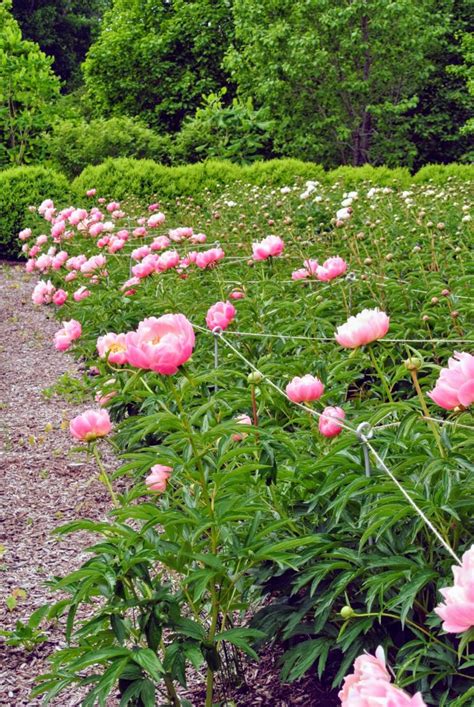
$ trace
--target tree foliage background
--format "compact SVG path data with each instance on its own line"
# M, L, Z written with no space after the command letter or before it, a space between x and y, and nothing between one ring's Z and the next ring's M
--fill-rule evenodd
M78 136L85 121L100 120L106 133L109 119L126 117L137 123L137 130L152 129L162 141L148 155L170 163L202 160L208 155L242 162L260 158L287 156L316 161L327 167L367 163L418 167L429 162L467 161L473 120L471 0L299 0L289 4L286 0L123 0L12 0L0 0L4 19L0 26L5 55L5 33L15 18L26 40L30 40L52 59L53 70L61 80L62 97L51 95L47 102L55 104L41 144L26 147L20 161L38 160L46 156L52 160L72 149L78 156L78 162L90 160L81 150ZM123 142L123 121L110 122L111 141L101 141L91 159L97 163ZM19 161L4 138L4 163ZM21 80L14 80L9 89L23 96ZM47 152L54 125L54 155ZM56 127L62 119L68 120L68 130ZM133 146L127 144L127 155L133 156ZM5 86L1 93L5 111ZM80 127L72 131L71 121Z

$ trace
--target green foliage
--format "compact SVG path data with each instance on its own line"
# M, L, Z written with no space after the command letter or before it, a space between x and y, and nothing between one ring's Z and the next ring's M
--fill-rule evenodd
M58 168L71 178L78 176L88 165L96 165L104 162L107 158L128 157L139 159L152 159L166 164L170 162L171 144L170 138L160 136L135 119L124 117L116 117L108 119L97 119L90 122L69 120L57 122L53 125L52 132L45 135L46 154Z
M32 156L36 154L39 135L52 120L52 103L59 93L59 82L51 68L51 60L32 42L23 40L19 26L10 13L11 0L0 0L0 168L12 164L22 164L31 160Z
M0 257L9 258L14 258L18 256L20 248L18 238L19 231L26 227L37 227L44 223L36 214L29 211L29 206L38 206L44 199L46 194L50 195L59 204L66 205L70 198L70 190L68 182L64 176L50 169L42 167L16 167L0 172Z
M204 99L203 104L196 112L193 118L186 121L175 138L174 155L176 160L183 163L200 161L204 156L208 158L227 159L239 163L248 163L268 155L270 151L270 133L273 127L273 121L269 120L268 110L263 108L258 110L254 109L250 97L244 102L235 98L229 106L224 106L223 101L226 91L225 87L217 94L211 94Z
M110 0L30 0L26 3L22 0L13 0L13 14L20 26L24 37L38 44L45 53L54 58L53 69L65 83L65 88L68 92L78 86L81 81L80 65L85 58L89 46L98 33L102 14L110 4Z
M448 19L431 0L413 3L408 0L387 3L383 0L349 0L336 4L328 0L313 0L303 3L291 3L267 1L255 3L251 0L236 0L233 5L236 40L227 57L227 64L242 96L252 96L256 105L268 107L276 123L274 138L275 151L280 154L312 159L328 166L349 163L359 165L367 161L377 164L412 164L416 149L409 139L406 113L417 105L418 95L431 71L428 50L443 32Z
M92 106L100 115L123 114L138 116L160 131L177 131L185 116L193 114L201 102L201 97L219 89L226 80L221 63L232 33L232 27L229 3L224 0L201 0L197 1L175 0L171 3L148 0L115 0L112 7L104 16L103 29L96 43L90 48L84 66L84 75Z

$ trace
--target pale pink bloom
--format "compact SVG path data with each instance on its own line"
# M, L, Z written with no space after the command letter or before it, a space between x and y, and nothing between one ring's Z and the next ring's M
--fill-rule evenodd
M252 426L252 421L249 415L245 414L241 414L234 418L234 422L239 424ZM241 441L247 437L247 433L237 433L233 434L231 438L235 442Z
M225 254L222 248L216 247L196 254L194 262L195 262L196 266L202 269L213 266L223 258L224 258ZM191 253L189 253L187 257L191 257Z
M103 221L105 217L101 210L97 207L93 207L90 211L90 218L92 222L96 222Z
M340 423L340 422L344 420L346 415L343 409L339 407L334 407L328 406L323 411L322 415L319 419L318 427L320 432L326 437L330 438L336 436L341 432L343 428Z
M179 263L180 259L179 253L176 251L165 251L158 257L157 264L157 271L163 272L176 267Z
M64 220L60 220L55 223L54 224L51 229L51 236L54 238L61 236L64 232L66 228L66 224Z
M172 467L159 464L157 464L150 468L150 474L145 478L145 482L149 489L149 490L162 493L165 492L168 480L173 470Z
M63 328L56 332L54 339L56 349L60 351L64 351L68 349L73 341L81 337L82 331L81 323L73 319L68 321L63 322Z
M229 295L230 299L237 300L243 299L245 298L245 294L242 290L236 289L234 289Z
M104 204L106 201L107 200L103 197L99 197L98 200L98 201L100 204Z
M96 394L94 399L101 407L105 406L111 399L117 395L117 391L111 391L107 393L103 393L100 389Z
M148 208L149 211L152 212L156 211L159 207L160 206L159 203L153 203L149 205Z
M351 215L353 210L352 207L348 206L340 209L336 212L336 219L339 221L344 221L349 219Z
M64 278L65 282L69 282L74 280L77 279L77 272L75 271L70 271Z
M468 630L474 626L474 544L462 555L462 562L461 566L456 565L452 566L454 578L454 586L440 589L444 602L440 604L435 608L435 612L443 621L443 629L449 633L460 633Z
M183 314L167 314L158 318L152 317L145 319L140 323L136 332L131 332L126 335L127 347L127 356L129 364L136 367L154 371L166 375L171 375L177 372L178 368L191 357L195 343L195 337L192 325Z
M102 248L109 244L111 238L115 238L112 236L106 236L99 238L96 243L96 244L98 248Z
M52 268L55 270L59 270L65 263L68 259L68 253L65 251L61 251L55 255L52 262Z
M104 230L104 224L101 222L97 222L92 224L89 228L89 234L93 237L98 237Z
M86 196L91 197L95 196L97 192L98 191L94 188L90 189L89 188L86 192Z
M338 327L335 334L336 341L342 346L346 348L356 348L382 338L388 333L390 319L385 313L376 308L374 309L365 309L355 316L351 316L346 323Z
M124 218L126 215L124 211L120 210L114 210L111 215L113 219L117 220L118 219Z
M316 276L318 268L319 267L318 260L314 259L306 259L303 264L308 274L308 276Z
M116 236L124 241L127 241L129 237L129 231L126 229L122 229L118 231L117 230Z
M286 387L286 394L291 401L297 403L308 402L318 400L323 394L325 386L318 378L306 373L303 377L294 377L290 383Z
M73 297L74 301L78 302L83 300L91 295L91 293L85 286L81 286L80 288L73 293Z
M208 309L206 317L206 324L211 331L218 327L224 330L228 327L235 317L236 313L235 307L229 302L225 302L219 301Z
M459 406L468 407L474 402L474 356L466 352L455 352L453 357L448 360L448 367L441 370L439 377L433 390L427 394L436 404L445 409L449 410Z
M69 223L72 225L77 225L88 217L88 213L87 210L83 209L75 209L71 214L69 217Z
M192 227L177 227L179 228L169 230L168 234L171 240L175 242L179 242L186 238L190 238L193 234L193 230Z
M58 289L54 294L52 298L53 303L57 306L61 306L66 302L68 297L68 293L63 289Z
M49 279L47 282L40 280L35 287L32 294L32 302L37 305L48 304L52 302L54 293L56 289Z
M384 652L380 645L376 650L375 656L366 653L355 659L353 673L345 677L342 688L338 695L341 702L341 707L427 707L420 692L412 696L391 683L391 677L386 667Z
M47 199L42 202L38 208L38 214L43 215L46 210L49 209L53 209L54 207L54 203L51 199Z
M121 365L127 363L126 348L127 350L126 335L123 333L116 334L111 332L99 337L97 340L97 348L100 358L104 359L106 358L111 363Z
M146 221L147 221L146 217L140 217L136 219L138 220L137 221L138 225L145 225Z
M292 272L291 278L295 281L306 279L310 276L308 272L305 268L301 268L303 269L298 269Z
M125 245L126 241L122 239L115 236L111 236L108 247L108 252L112 254L122 249Z
M34 271L36 266L36 261L33 259L35 258L29 258L25 265L25 270L30 273Z
M134 287L140 283L140 278L134 276L128 280L121 286L121 290L124 290L130 287Z
M161 236L154 238L154 239L150 245L150 247L152 251L159 250L163 250L167 248L170 244L170 239L166 236Z
M50 269L52 265L53 260L51 256L46 254L42 254L37 258L36 265L36 269L40 270L40 271L44 272ZM34 250L32 247L32 251Z
M144 245L134 249L131 253L131 258L138 261L139 260L143 259L143 258L151 253L151 249L148 245Z
M19 239L22 240L26 240L32 236L32 232L31 228L26 228L19 232Z
M338 277L346 272L348 267L346 261L338 256L327 258L323 265L318 267L316 273L318 280L323 281L329 281Z
M105 436L111 432L112 426L108 412L105 410L96 410L90 409L72 419L69 426L71 435L75 438L81 441L89 442Z
M43 214L43 218L49 222L52 222L54 217L56 213L56 209L54 208L50 208L45 210Z
M91 257L82 264L80 268L81 273L86 274L90 273L102 268L106 265L107 260L105 255L101 254Z
M41 246L47 243L48 239L47 235L43 234L39 236L38 236L36 240L36 244L37 246Z
M111 213L116 210L120 209L120 204L121 203L112 201L108 204L107 204L106 208L109 213Z
M158 265L158 257L154 253L144 257L142 261L136 265L132 267L132 274L137 277L142 278L148 277L148 276L157 271Z
M204 244L207 240L207 236L203 233L199 233L197 234L193 234L190 238L190 242L194 244Z
M104 231L109 232L113 232L115 228L115 226L113 222L109 221L104 221L103 224Z
M71 257L67 259L66 264L65 262L66 269L71 270L80 270L82 264L86 262L88 258L83 254L79 254L81 255Z
M270 257L275 257L280 255L284 248L284 242L279 236L269 235L261 241L252 244L253 258L256 261L264 260Z
M147 222L148 227L151 228L155 228L161 225L165 222L165 216L163 213L159 212L160 213L153 214L149 218Z
M35 257L39 254L41 250L40 246L36 245L33 245L29 251L29 255L32 257Z
M147 231L145 227L143 226L139 226L133 230L132 235L135 237L143 237L147 235Z

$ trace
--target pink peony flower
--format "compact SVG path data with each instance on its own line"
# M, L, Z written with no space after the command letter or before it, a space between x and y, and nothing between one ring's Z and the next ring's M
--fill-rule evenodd
M203 233L199 233L197 234L193 234L190 238L190 242L194 244L204 244L207 240L207 236Z
M222 248L217 247L198 253L196 253L194 259L195 265L201 269L213 266L222 259L224 258L225 254ZM188 257L190 258L194 255L192 253L188 253Z
M133 230L132 235L135 237L142 237L146 236L148 232L144 226L138 226Z
M269 235L261 241L252 244L253 258L256 261L264 260L270 257L275 257L280 255L284 248L284 242L279 236Z
M32 236L32 229L30 228L26 228L19 232L19 239L22 240L26 240Z
M168 480L173 470L172 467L165 466L160 464L157 464L150 468L150 474L145 478L145 482L149 489L149 490L162 493L165 492Z
M235 307L229 302L218 302L209 308L206 317L206 324L211 331L217 327L220 327L223 331L228 327L235 317L236 311Z
M337 256L326 259L322 266L318 266L316 273L318 280L323 281L329 281L345 273L348 267L346 261Z
M229 298L235 300L245 299L245 292L241 290L237 289L235 289L229 294Z
M155 228L161 225L165 222L165 216L163 213L159 212L157 213L153 213L148 219L147 224L149 228Z
M152 317L145 319L140 323L136 332L131 332L126 335L127 348L126 352L129 365L153 371L166 375L171 375L176 373L179 367L191 357L195 343L195 337L193 327L187 318L182 314L167 314L158 318Z
M93 237L98 237L104 230L104 224L101 222L97 222L92 224L89 228L89 234Z
M318 427L320 432L326 437L330 438L338 435L343 429L339 423L345 419L345 412L339 407L329 407L324 408L322 416L319 419Z
M101 437L105 436L111 432L112 426L108 412L105 410L96 410L90 409L72 419L70 423L70 432L73 437L81 441L89 442Z
M234 420L236 423L244 425L252 425L252 421L249 415L245 414L242 414L235 417ZM241 441L247 437L247 433L236 433L232 435L232 440L236 442Z
M286 387L286 394L291 401L297 403L308 402L318 400L324 392L324 384L317 378L307 373L304 377L294 377L290 383Z
M100 358L104 359L106 358L111 363L121 365L127 362L126 350L127 346L126 341L126 336L124 333L116 334L111 332L97 338L97 348Z
M95 196L97 192L98 191L94 188L91 188L86 191L86 196L91 197Z
M364 654L355 659L353 673L345 677L343 686L338 696L341 701L341 707L427 707L420 692L412 696L391 683L391 677L386 667L383 649L379 646L376 651L375 656Z
M54 294L52 298L53 303L57 306L61 306L66 302L68 297L68 293L63 289L58 289Z
M85 286L81 286L80 288L73 293L73 297L74 301L78 302L83 300L91 295L91 293Z
M449 633L458 633L466 631L474 626L474 544L472 547L462 555L462 566L452 566L454 578L454 586L440 589L444 602L438 605L434 611L443 621L443 629Z
M154 239L150 245L151 250L153 251L158 250L158 251L166 249L170 244L171 243L170 239L166 236L159 236L155 238Z
M180 258L178 251L165 251L158 258L156 267L159 272L164 272L170 269L174 268L179 264Z
M82 329L81 324L77 321L72 319L68 321L63 322L63 328L56 332L54 339L55 347L58 351L65 351L71 346L72 342L80 337L82 333Z
M293 271L291 276L292 280L296 281L306 279L310 276L308 272L305 268L301 268L294 271Z
M56 289L49 279L47 282L40 280L35 287L32 294L32 302L38 305L51 303Z
M147 245L146 245L138 247L131 252L131 258L138 261L138 260L142 260L143 258L151 253L151 248Z
M335 334L336 341L342 346L348 348L356 348L384 337L388 331L389 327L389 317L377 308L373 309L365 309L355 316L350 317L348 321L343 325L339 326Z
M120 209L120 204L121 203L112 201L108 204L107 204L106 208L109 213L113 213L112 212L117 210Z
M458 406L469 407L474 401L474 356L466 352L455 352L453 357L448 360L448 367L441 370L439 377L433 390L427 394L436 404L445 409L450 410Z

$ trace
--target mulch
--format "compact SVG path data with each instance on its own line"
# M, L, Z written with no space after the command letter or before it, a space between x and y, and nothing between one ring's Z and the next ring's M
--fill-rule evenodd
M18 619L26 622L35 609L53 599L45 583L50 577L66 574L76 569L85 558L84 547L92 541L84 532L60 538L51 533L60 524L81 517L100 519L105 517L110 506L107 492L98 481L89 482L95 474L95 467L76 451L68 430L68 421L91 404L72 404L57 396L45 395L43 391L56 383L59 376L65 373L80 380L80 365L71 357L55 350L52 341L59 326L48 307L35 307L30 300L35 281L19 266L0 262L0 467L2 471L2 484L0 488L0 628L12 629ZM248 663L245 672L245 684L231 689L227 695L220 695L227 705L242 707L289 707L293 705L328 707L339 704L334 692L323 688L314 676L308 676L291 685L279 685L278 650L266 651L258 664ZM48 670L48 654L65 645L63 628L53 626L48 631L48 640L29 652L20 647L11 647L0 643L0 705L12 707L41 705L41 699L31 699L29 695L37 675ZM83 693L76 689L63 693L51 703L57 707L71 707L81 704ZM186 696L195 707L204 705L202 683L193 682ZM106 454L106 465L113 469L114 458ZM17 607L7 608L11 597L16 597ZM112 697L108 704L118 706L118 700Z

